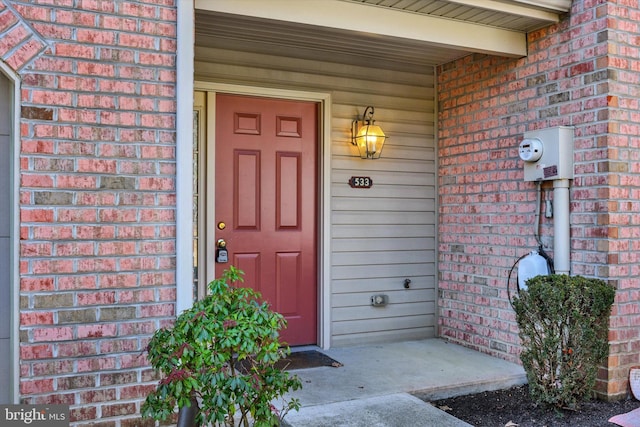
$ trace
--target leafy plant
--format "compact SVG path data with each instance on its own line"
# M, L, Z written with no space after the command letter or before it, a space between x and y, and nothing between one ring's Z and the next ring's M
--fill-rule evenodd
M519 334L524 348L520 357L527 375L531 396L536 402L562 407L573 408L577 406L579 401L587 399L595 384L598 366L608 354L608 331L610 310L615 296L615 290L602 280L585 278L580 276L557 275L535 276L527 282L527 290L521 292L514 302L516 317L520 330Z
M276 426L290 409L298 410L300 406L297 399L284 400L283 396L287 391L302 388L298 378L276 367L275 363L291 351L279 341L279 331L287 324L283 316L270 310L267 302L261 302L260 294L249 288L237 287L232 285L242 281L242 272L232 265L222 276L209 284L210 294L203 299L194 303L193 307L179 315L173 327L157 330L147 346L149 359L153 367L163 375L155 391L148 395L142 409L143 416L165 421L174 414L176 408L186 408L194 404L198 405L196 420L197 425L230 426L238 425L264 427ZM279 409L274 406L275 401L283 402L283 406Z

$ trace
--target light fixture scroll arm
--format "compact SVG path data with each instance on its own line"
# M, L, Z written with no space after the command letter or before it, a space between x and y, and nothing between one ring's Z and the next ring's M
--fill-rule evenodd
M363 122L368 125L374 123L373 116L375 111L373 106L367 106L363 114ZM369 114L369 117L367 117L367 114Z

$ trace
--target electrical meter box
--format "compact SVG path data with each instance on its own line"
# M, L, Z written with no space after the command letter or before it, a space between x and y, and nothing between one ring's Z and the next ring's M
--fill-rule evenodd
M524 138L519 147L519 156L524 162L524 181L541 181L561 179L574 179L574 147L573 141L574 127L560 126L552 128L524 133Z

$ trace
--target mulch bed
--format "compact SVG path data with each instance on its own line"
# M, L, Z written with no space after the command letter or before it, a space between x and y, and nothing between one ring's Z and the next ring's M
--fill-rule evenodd
M502 427L506 426L531 427L590 427L617 426L607 421L612 417L616 415L629 412L640 407L640 402L632 397L625 400L609 402L598 400L583 402L577 410L561 410L537 405L531 400L527 386L519 386L511 389L487 392L435 401L429 403L476 427Z

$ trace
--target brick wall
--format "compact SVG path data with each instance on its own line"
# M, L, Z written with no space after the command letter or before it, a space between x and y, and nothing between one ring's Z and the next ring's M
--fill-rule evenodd
M72 405L72 421L79 426L98 419L101 426L139 425L140 401L153 386L154 373L148 368L143 350L150 335L175 315L175 80L176 14L175 0L119 1L83 0L34 1L0 1L0 57L21 76L20 219L20 396L25 403L64 403Z
M608 366L601 369L598 390L614 398L627 394L628 367L640 363L640 277L638 263L640 256L639 210L640 169L637 165L640 154L639 73L640 9L637 1L615 2L575 0L570 14L559 24L528 34L529 55L521 60L472 55L439 68L439 244L439 315L441 336L508 360L517 361L520 349L514 313L507 300L507 275L517 258L538 247L534 236L536 184L523 181L522 162L518 159L517 147L525 131L563 125L575 127L575 177L570 191L571 207L571 273L605 279L617 288L610 333L611 351ZM553 254L553 221L543 217L540 231L543 242Z
M597 250L602 254L603 265L598 265L601 275L608 276L618 289L609 334L611 355L609 359L608 369L600 372L602 381L606 383L607 394L615 396L625 394L628 389L628 372L630 367L640 365L640 162L640 41L640 1L613 2L597 7L596 14L601 17L607 16L608 29L599 36L608 46L608 55L597 62L607 67L609 76L608 111L608 133L598 144L606 147L606 156L597 162L596 174L607 177L608 204L598 210L594 232L598 232Z

